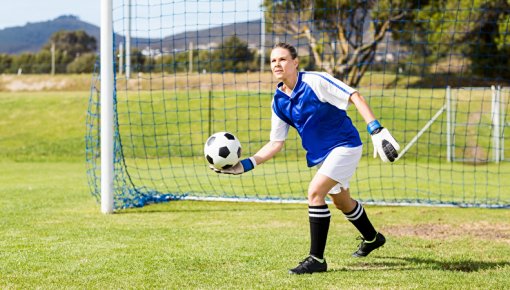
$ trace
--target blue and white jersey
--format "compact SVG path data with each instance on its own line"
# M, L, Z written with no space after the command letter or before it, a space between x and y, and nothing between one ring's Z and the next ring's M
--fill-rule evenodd
M284 141L287 137L289 125L295 128L301 137L303 147L307 152L306 158L309 167L315 166L324 160L335 147L358 147L362 144L359 134L346 112L349 104L349 98L356 90L328 74L321 72L299 72L297 82L290 96L281 90L283 83L279 83L273 98L272 106L273 110L270 141Z

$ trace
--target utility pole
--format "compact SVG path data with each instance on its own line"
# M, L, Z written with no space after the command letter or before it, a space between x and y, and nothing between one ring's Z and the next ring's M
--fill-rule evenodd
M189 64L189 72L191 75L193 68L193 42L189 42L189 60L188 58Z
M119 75L121 75L123 74L123 70L124 62L123 64L124 56L124 45L121 41L119 44L119 55L118 53L119 60L118 71Z
M52 76L55 75L55 44L53 41L51 44L51 74Z
M264 7L262 7L261 29L260 48L260 72L264 72L265 58L265 18Z
M125 75L127 80L129 80L131 76L131 0L128 0L127 5L128 5L127 9L128 9L127 13L127 17L128 25L127 23L126 42L126 53L125 51L126 59L126 68Z

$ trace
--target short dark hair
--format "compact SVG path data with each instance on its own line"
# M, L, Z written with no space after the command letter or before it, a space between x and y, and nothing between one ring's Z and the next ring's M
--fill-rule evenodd
M292 59L296 59L298 56L298 55L297 51L295 47L289 44L284 42L281 42L274 45L273 49L277 48L281 48L286 49L290 52Z

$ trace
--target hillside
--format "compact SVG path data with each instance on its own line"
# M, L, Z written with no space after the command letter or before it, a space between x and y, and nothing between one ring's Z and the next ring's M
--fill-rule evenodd
M53 33L63 30L83 30L88 34L96 38L99 47L100 28L95 25L82 21L78 17L71 15L64 15L52 20L41 22L28 23L23 26L11 27L0 30L0 53L15 54L19 54L25 52L37 52L46 44ZM184 50L191 41L196 45L207 45L210 43L221 43L223 39L235 34L244 41L248 42L251 47L260 46L260 20L238 23L196 31L189 31L167 36L163 40L152 38L152 39L132 37L133 46L143 49L148 46L158 46L162 44L169 50ZM116 34L115 38L117 43L124 41L124 37Z
M253 47L260 47L260 35L261 27L260 20L246 22L236 23L202 30L185 32L169 36L163 39L163 46L167 47L171 50L183 50L187 48L189 43L192 42L195 46L206 45L213 43L220 44L223 39L235 35Z
M25 52L36 52L40 50L44 44L46 44L53 33L62 30L85 30L83 31L99 40L99 27L80 20L75 16L68 15L66 16L61 16L53 20L42 22L28 23L23 26L11 27L0 30L0 53L15 54L19 54Z

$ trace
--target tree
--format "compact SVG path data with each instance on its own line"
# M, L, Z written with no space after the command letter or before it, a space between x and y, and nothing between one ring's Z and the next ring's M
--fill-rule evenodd
M19 55L18 55L13 58L12 65L12 72L17 72L20 68L23 73L33 73L33 69L36 64L35 57L36 59L35 54L31 53L23 53Z
M509 54L509 48L508 43L509 39L510 19L510 4L506 1L494 1L485 3L480 8L481 12L479 13L473 29L466 35L465 39L476 39L473 45L463 47L465 54L470 58L472 65L472 71L476 74L491 77L497 77L503 75L510 76L508 69L510 63L508 60ZM500 9L503 2L506 6L506 10ZM501 27L502 23L506 23L506 27ZM502 20L498 25L499 20ZM506 46L504 43L506 39Z
M149 57L145 57L140 50L136 48L132 48L131 51L131 62L132 72L151 72L151 69L153 65Z
M311 62L352 86L357 86L370 65L374 59L378 44L383 40L392 24L404 18L408 12L417 5L426 1L397 0L393 1L343 0L283 0L277 1L265 0L267 26L273 32L291 34L298 38L305 38L310 48L313 58Z
M89 73L93 72L97 57L95 53L85 53L76 58L70 63L67 65L66 70L69 73Z
M13 57L11 55L7 54L0 54L0 74L7 73L9 73L13 61Z
M84 53L95 52L97 47L96 39L92 36L88 35L85 31L81 30L75 31L67 31L63 30L55 33L51 36L49 42L42 48L45 50L50 50L53 43L55 44L55 50L65 52L74 59L75 58Z
M39 74L44 73L50 73L51 71L51 54L50 52L45 50L41 50L41 51L34 55L34 62L33 67L31 73Z
M455 1L439 0L407 1L385 0L265 0L267 25L273 32L290 34L298 38L304 38L309 47L312 58L311 63L323 69L353 86L357 86L362 77L372 64L379 45L391 36L406 53L397 56L402 63L410 63L422 73L437 73L442 69L449 73L456 73L455 68L463 73L481 75L485 77L510 77L509 39L510 23L510 3L506 0L459 0ZM454 65L455 57L463 65ZM435 65L442 62L449 63L445 66Z
M490 0L480 1L464 0L450 1L435 0L429 1L418 10L413 11L407 15L407 19L395 25L393 36L402 43L406 43L415 47L412 57L422 57L426 63L437 63L444 59L448 60L455 56L459 56L466 60L462 65L469 68L468 73L480 75L487 77L510 77L510 62L508 56L510 52L509 42L510 24L510 3L506 0Z
M245 72L250 69L252 61L254 60L254 54L249 48L247 43L243 41L235 35L233 35L226 40L215 52L212 58L214 62L211 68L215 71L222 71Z

